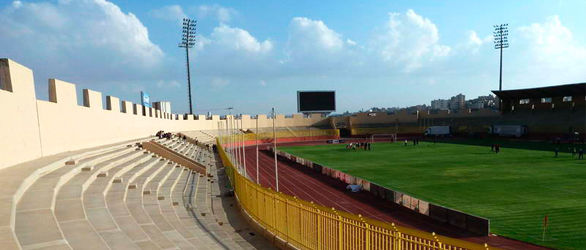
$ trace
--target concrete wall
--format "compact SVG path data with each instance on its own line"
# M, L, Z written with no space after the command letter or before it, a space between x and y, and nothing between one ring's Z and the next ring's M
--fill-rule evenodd
M119 142L153 135L159 130L172 131L215 130L226 125L226 120L217 115L209 117L204 115L190 116L163 113L159 110L144 109L141 105L122 100L123 111L119 108L121 104L118 98L111 96L107 98L107 109L103 108L102 93L87 89L83 90L83 106L78 105L75 84L55 79L49 79L49 101L36 100L33 71L9 59L0 59L0 123L0 169L37 158L62 152ZM278 114L275 122L278 127L312 126L318 124L327 124L327 118L316 116L308 118L298 115L289 118ZM255 128L257 120L247 115L242 115L242 122L244 129ZM260 114L258 118L259 128L272 127L272 119Z
M4 59L0 59L0 81L2 81L0 92L0 168L16 164L31 159L37 158L43 155L41 144L39 129L39 122L37 118L36 95L35 95L33 74L31 70L13 61Z

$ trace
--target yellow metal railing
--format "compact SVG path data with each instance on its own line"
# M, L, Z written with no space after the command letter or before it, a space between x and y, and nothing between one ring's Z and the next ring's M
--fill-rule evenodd
M488 249L487 245L481 245L438 235L414 229L403 227L340 211L302 200L261 186L244 177L236 171L223 148L218 140L218 151L234 190L237 199L244 211L271 233L295 247L302 249L403 249L444 249L448 250L471 249Z

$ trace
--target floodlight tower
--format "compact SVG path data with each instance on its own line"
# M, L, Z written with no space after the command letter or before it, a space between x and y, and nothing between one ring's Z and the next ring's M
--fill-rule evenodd
M502 24L498 25L494 25L494 29L495 29L493 34L494 38L494 43L495 49L500 49L500 65L499 86L499 91L502 91L502 61L503 49L509 47L508 38L508 24Z
M183 19L182 34L182 38L180 43L179 43L178 47L185 48L186 55L187 75L188 90L189 106L189 114L193 114L192 107L191 87L190 80L190 72L189 53L189 49L195 45L195 38L197 21L192 19L184 18Z

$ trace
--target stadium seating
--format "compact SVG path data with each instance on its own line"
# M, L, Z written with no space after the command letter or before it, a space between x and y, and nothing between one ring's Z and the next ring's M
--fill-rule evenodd
M180 140L162 140L155 141L162 145L186 156L207 167L208 174L200 174L137 147L134 141L92 149L61 154L21 164L0 170L1 199L0 210L0 244L6 249L34 249L39 248L62 249L161 249L171 248L194 249L205 248L212 249L225 247L232 248L251 248L250 244L240 237L228 223L217 223L227 220L222 208L211 202L212 195L219 195L218 182L212 177L216 167L216 158L208 149Z

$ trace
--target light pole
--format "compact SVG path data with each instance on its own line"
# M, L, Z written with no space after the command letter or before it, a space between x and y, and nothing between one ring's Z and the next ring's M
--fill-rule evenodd
M499 25L494 25L494 29L495 29L493 34L494 38L494 43L495 49L499 49L500 51L500 62L499 83L499 91L502 91L502 61L503 49L509 47L508 38L508 24L501 24Z
M193 114L192 109L191 85L190 82L190 72L189 53L189 49L195 45L195 41L196 27L197 21L192 19L184 18L183 21L182 33L182 37L181 41L177 47L185 48L186 55L187 77L188 88L189 108L189 114Z

